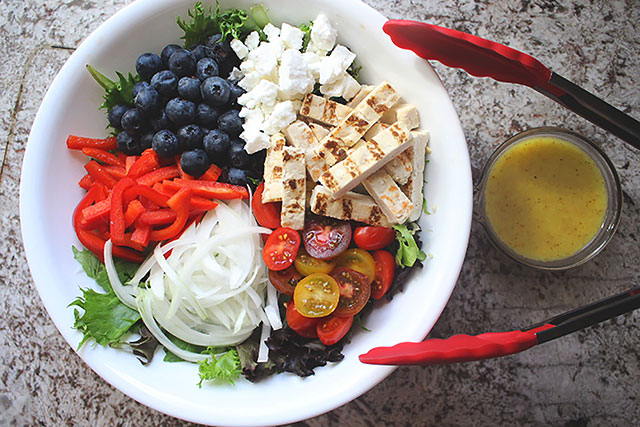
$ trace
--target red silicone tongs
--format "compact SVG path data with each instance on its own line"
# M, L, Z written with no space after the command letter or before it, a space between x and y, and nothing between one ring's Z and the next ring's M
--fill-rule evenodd
M493 358L516 353L601 322L633 310L640 308L640 286L630 290L557 316L528 328L509 332L487 333L474 336L466 335L456 335L446 339L430 339L415 343L406 342L389 347L377 347L359 357L362 363L386 365L429 365L454 363Z
M405 20L389 20L384 24L383 29L398 47L411 50L423 59L436 60L450 67L460 68L477 77L490 77L498 81L521 84L531 87L637 148L640 149L640 122L557 74L553 72L533 57L498 43L458 31L420 22Z

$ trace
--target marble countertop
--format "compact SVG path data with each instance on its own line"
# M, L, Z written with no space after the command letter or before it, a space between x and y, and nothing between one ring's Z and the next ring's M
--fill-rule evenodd
M80 40L130 0L97 1L89 0L11 0L0 2L0 94L0 301L0 425L182 425L186 424L138 404L91 372L63 339L47 315L32 284L21 241L18 204L20 169L28 133L41 99L59 69ZM329 413L297 424L312 426L349 425L564 425L568 426L631 425L639 423L640 361L638 354L640 310L506 358L448 366L400 368L365 395ZM609 155L619 172L624 193L624 210L618 232L606 249L593 262L565 272L539 272L515 264L491 246L481 228L474 222L466 259L452 298L429 336L435 337L519 328L622 290L640 282L640 152L528 88L476 78L436 63L435 67L456 106L470 150L474 179L491 151L509 136L528 128L546 125L567 127L593 140ZM588 1L584 0L475 0L366 0L388 17L422 20L492 39L531 54L555 71L635 117L640 118L640 8L637 0Z

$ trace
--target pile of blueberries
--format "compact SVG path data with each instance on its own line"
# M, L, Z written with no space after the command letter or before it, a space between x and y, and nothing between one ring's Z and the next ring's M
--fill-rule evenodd
M166 45L159 56L154 53L144 53L137 59L136 70L142 81L133 86L134 105L116 105L108 110L108 122L119 131L117 138L118 150L128 155L138 155L147 148L152 148L161 157L172 157L180 154L180 164L184 172L195 177L202 175L213 163L223 168L225 181L238 185L245 185L253 178L261 177L264 158L264 152L249 156L244 149L244 142L238 137L242 130L243 121L239 114L238 97L245 92L236 83L227 78L233 67L241 62L231 48L229 43L218 34L210 37L206 44L198 45L188 50L174 44Z

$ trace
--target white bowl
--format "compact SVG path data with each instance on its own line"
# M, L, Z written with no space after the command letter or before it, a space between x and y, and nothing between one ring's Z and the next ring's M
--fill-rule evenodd
M472 211L472 186L467 148L456 112L438 77L426 61L395 47L381 29L386 18L373 9L357 0L314 0L305 2L302 8L298 0L263 0L274 23L303 23L324 12L338 28L340 42L350 47L358 56L357 60L363 67L362 77L367 82L390 81L407 101L418 106L422 117L422 127L430 132L433 153L427 166L426 195L434 214L422 218L424 250L432 255L393 301L374 311L365 322L371 332L358 332L344 350L345 358L342 362L317 369L315 375L304 379L288 374L278 375L256 384L241 380L234 386L197 386L197 366L189 363L165 363L159 356L146 368L130 353L109 348L85 346L78 352L84 361L105 380L134 399L161 412L196 423L226 425L267 425L293 422L321 414L346 403L366 392L392 372L392 367L364 365L357 356L376 346L421 340L431 329L446 304L457 279L467 247ZM74 311L66 306L79 295L78 286L95 286L81 271L71 252L71 245L80 246L72 227L72 211L84 193L76 184L84 173L84 157L66 149L65 140L69 134L97 137L105 136L106 115L97 108L101 101L102 91L85 70L85 64L91 64L108 75L114 75L114 71L134 71L136 56L147 51L159 52L164 45L178 41L180 32L175 22L177 16L185 17L194 0L138 0L121 10L86 38L59 72L43 101L32 128L25 155L21 181L20 208L23 238L29 265L38 291L48 312L65 339L76 350L82 334L72 328ZM222 1L221 7L248 7L256 2L246 0Z

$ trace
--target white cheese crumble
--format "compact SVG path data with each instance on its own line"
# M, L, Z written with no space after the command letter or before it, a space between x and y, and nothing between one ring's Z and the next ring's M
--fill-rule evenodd
M342 97L348 101L355 96L360 88L358 82L346 72L357 56L342 45L336 45L337 33L326 15L320 13L312 23L310 41L305 51L301 53L304 34L300 29L285 23L280 28L268 23L263 30L267 40L261 42L258 32L251 32L243 42L232 43L232 48L243 61L234 76L243 78L237 84L247 92L238 98L238 103L243 106L239 115L244 118L244 130L240 136L246 142L245 150L250 154L269 147L270 136L282 130L296 120L303 97L313 91L316 84L320 84L320 93L330 97Z

